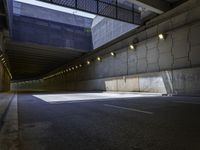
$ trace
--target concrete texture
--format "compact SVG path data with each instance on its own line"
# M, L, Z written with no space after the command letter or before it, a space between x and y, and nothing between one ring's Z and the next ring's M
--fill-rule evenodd
M0 91L9 91L10 89L10 78L3 64L0 62Z
M18 143L19 145L18 136L19 131L18 128L18 118L17 95L11 97L13 98L13 99L8 109L8 111L4 120L4 122L3 126L0 131L0 149L3 150L18 150ZM1 107L3 106L1 105L0 105Z
M199 119L200 111L200 102L199 98L177 97L141 97L125 98L126 94L122 94L122 98L101 99L103 94L97 93L100 95L94 97L100 100L87 100L88 95L91 99L91 95L86 93L82 93L82 96L71 93L67 94L63 93L58 94L54 93L56 95L45 93L22 93L18 95L19 125L20 129L19 133L20 137L20 141L19 150L53 150L57 149L62 150L114 150L153 150L157 149L164 150L200 150L200 145L199 141L200 133L200 123ZM71 100L77 98L86 100L84 101L68 101L71 97ZM62 103L53 103L54 100L58 100L62 100Z
M9 107L13 98L13 94L11 93L0 93L0 131L1 129L4 124L5 118Z
M79 63L85 63L85 59L95 59L96 56L102 56L102 62L91 61L91 64L70 72L66 72L49 79L42 80L40 84L33 84L31 81L26 83L13 84L13 89L31 89L32 83L36 89L51 90L96 90L119 91L134 91L157 92L172 94L189 95L200 95L200 84L198 80L199 76L199 72L200 62L198 57L199 55L200 42L198 38L200 31L199 23L200 16L197 15L200 9L200 5L196 0L191 0L180 6L153 19L142 26L129 33L130 37L123 39L117 43L105 48L108 51L117 50L115 57L110 56L109 53L102 54L97 52L93 55L87 58L80 59L78 62L71 63L70 67ZM136 50L132 51L128 50L128 44L136 38L138 39L138 43L136 43ZM158 34L163 32L167 34L166 40L159 40ZM58 72L65 70L66 66L59 70ZM130 81L126 82L126 78L130 78Z
M188 69L182 69L170 71L171 70L158 72L139 74L135 75L121 76L117 77L103 78L91 80L77 81L72 81L66 80L64 81L59 78L55 80L49 80L33 81L21 83L12 83L12 90L17 90L21 91L26 90L32 91L30 90L49 91L47 90L54 91L58 90L63 91L67 90L72 91L114 91L137 92L148 92L168 94L181 95L188 95L199 96L200 90L199 82L200 74L200 68L192 68Z
M115 19L105 18L100 16L96 16L93 21L92 28L93 46L94 50L95 49L103 45L120 36L137 27L137 25L135 25L127 23L121 21L113 20Z
M5 91L9 91L10 89L10 78L9 74L6 69L1 59L0 61L0 92ZM0 32L0 52L5 52L4 45L3 40L4 42L4 39L3 32Z
M13 4L14 6L13 10L15 15L21 16L25 16L33 18L37 18L39 19L51 21L64 24L69 24L74 26L78 26L87 28L91 28L92 24L92 19L79 16L63 12L45 8L32 5L15 1L14 2Z

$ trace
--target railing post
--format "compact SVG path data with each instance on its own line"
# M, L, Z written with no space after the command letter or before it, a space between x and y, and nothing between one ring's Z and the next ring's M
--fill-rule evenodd
M97 14L99 14L99 0L97 0Z

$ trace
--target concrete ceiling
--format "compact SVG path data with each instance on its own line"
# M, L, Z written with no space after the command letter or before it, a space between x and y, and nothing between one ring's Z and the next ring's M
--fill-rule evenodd
M78 57L79 57L85 53L84 51L80 51L72 49L58 48L36 45L33 44L17 43L11 41L7 41L5 47L6 51L9 61L11 73L13 77L13 80L20 80L38 78L62 65L69 62L69 61Z

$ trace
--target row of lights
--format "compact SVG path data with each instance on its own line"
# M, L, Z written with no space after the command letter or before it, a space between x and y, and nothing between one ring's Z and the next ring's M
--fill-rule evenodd
M48 76L44 78L45 80L51 78L56 77L54 76L58 76L67 72L69 72L82 67L84 65L80 64L72 67L69 67L69 68L63 71L61 71L52 75ZM165 40L167 36L167 34L162 33L158 35L158 38L161 40ZM136 49L136 45L132 44L131 43L128 47L129 50L135 51ZM99 62L103 61L101 60L103 59L99 56L95 59ZM116 55L116 53L114 52L110 52L110 55L113 57L117 56ZM87 65L89 65L92 63L90 62L92 61L88 60L86 62Z
M6 62L6 60L2 52L0 55L0 60L5 67L11 79L12 79L12 76Z
M6 61L4 56L3 55L2 53L0 56L0 58L1 62L6 65Z
M44 78L45 80L51 78L56 77L54 76L58 76L67 72L69 72L82 67L84 65L80 64L78 65L77 65L73 67L71 67L63 71L61 71L52 75L48 76ZM132 44L130 44L129 47L129 49L134 50L135 48L136 47ZM99 62L103 61L101 60L103 59L99 56L95 59ZM116 56L116 53L114 52L110 52L110 55L114 57ZM89 61L88 59L86 62L87 65L90 65L91 63L90 59Z

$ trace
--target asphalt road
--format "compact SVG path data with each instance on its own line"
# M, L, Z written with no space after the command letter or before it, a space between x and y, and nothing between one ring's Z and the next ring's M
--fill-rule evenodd
M200 98L184 97L126 97L124 98L114 97L107 98L99 96L99 100L95 99L80 101L68 101L65 102L62 95L56 95L62 99L61 104L57 99L55 104L28 93L18 95L18 109L20 133L20 150L200 150ZM79 100L81 97L79 94Z

